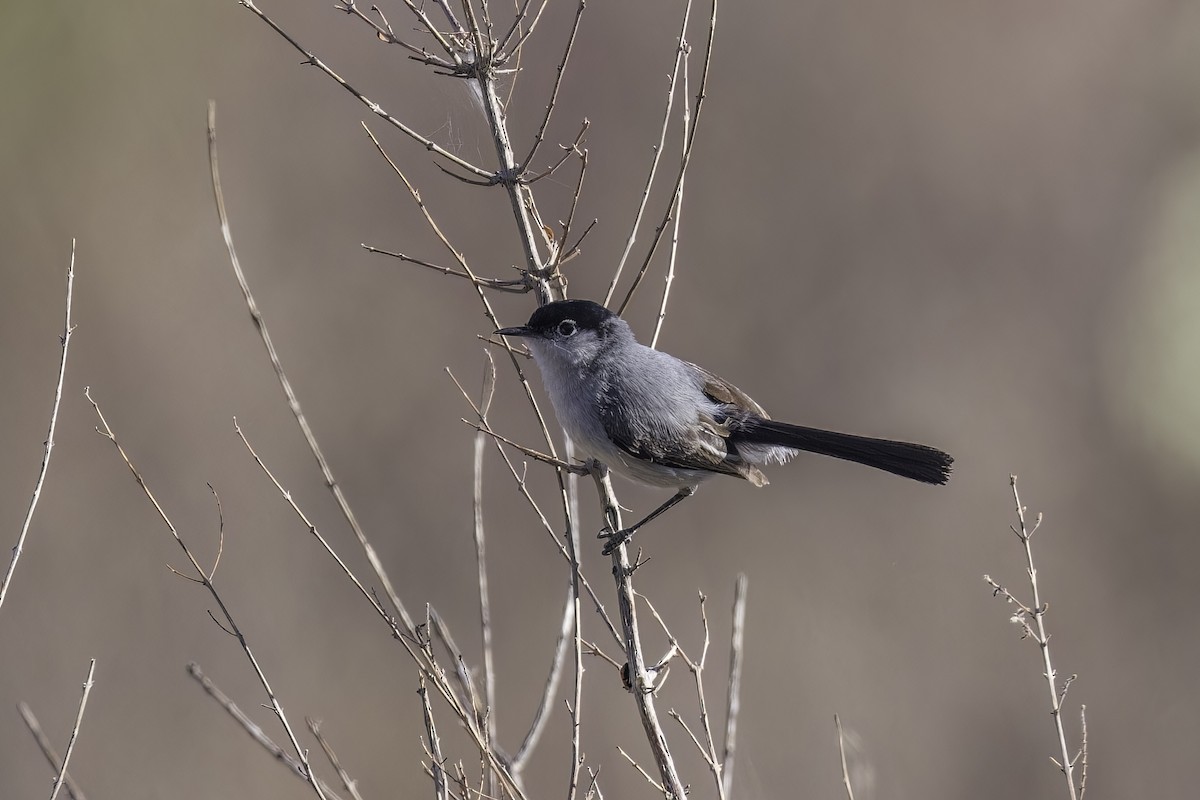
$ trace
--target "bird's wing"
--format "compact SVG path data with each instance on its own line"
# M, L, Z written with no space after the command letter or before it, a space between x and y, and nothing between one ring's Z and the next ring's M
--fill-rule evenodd
M715 402L734 406L740 410L765 419L771 419L766 411L755 401L745 393L732 384L708 370L693 363L689 362L690 366L696 370L704 379L703 392Z
M744 461L726 442L730 431L723 418L719 419L708 413L699 413L694 425L683 431L674 431L667 435L653 431L634 429L623 423L621 415L611 412L617 405L601 401L601 421L611 441L623 451L635 458L672 468L715 472L743 478L757 485L766 484L765 476L755 466ZM702 368L695 367L705 378L704 393L718 404L732 405L751 413L765 416L765 412L751 399L735 387Z

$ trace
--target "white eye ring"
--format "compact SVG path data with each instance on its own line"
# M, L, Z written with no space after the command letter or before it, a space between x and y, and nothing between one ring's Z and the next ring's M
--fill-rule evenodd
M564 337L569 337L575 334L578 328L577 324L574 320L567 319L559 323L557 327L557 332Z

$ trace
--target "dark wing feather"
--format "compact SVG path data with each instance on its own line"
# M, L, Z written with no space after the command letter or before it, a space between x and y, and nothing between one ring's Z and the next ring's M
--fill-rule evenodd
M601 420L609 439L620 449L634 458L677 469L708 471L744 478L757 486L767 483L765 476L753 465L746 462L726 443L730 432L724 420L703 413L699 415L693 428L682 436L679 431L636 431L623 424L605 393L600 402ZM704 393L715 402L732 406L765 417L765 412L749 397L717 376L692 364L705 378Z
M703 388L704 393L715 402L734 406L739 410L766 419L771 419L766 411L755 401L744 392L722 378L698 365L689 363L692 367L704 377L705 382Z

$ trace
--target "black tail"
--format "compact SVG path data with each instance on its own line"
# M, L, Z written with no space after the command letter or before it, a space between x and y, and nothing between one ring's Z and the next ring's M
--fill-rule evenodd
M735 444L739 441L763 445L776 445L843 459L879 469L904 477L932 484L945 484L949 478L954 458L944 452L924 445L865 437L799 426L767 419L746 420L731 438Z

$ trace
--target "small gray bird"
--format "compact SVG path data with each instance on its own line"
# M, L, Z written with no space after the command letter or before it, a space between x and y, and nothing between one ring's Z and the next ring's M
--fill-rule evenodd
M760 466L785 462L802 450L852 461L926 483L945 484L954 459L946 453L924 445L850 435L774 421L748 394L703 368L637 342L628 323L603 306L587 300L563 300L538 307L526 325L498 330L497 335L524 337L537 364L561 425L583 454L639 482L653 486L675 488L678 493L642 520L620 531L604 530L606 555L630 538L638 529L693 493L701 481L718 474L742 478L759 487L768 482Z

